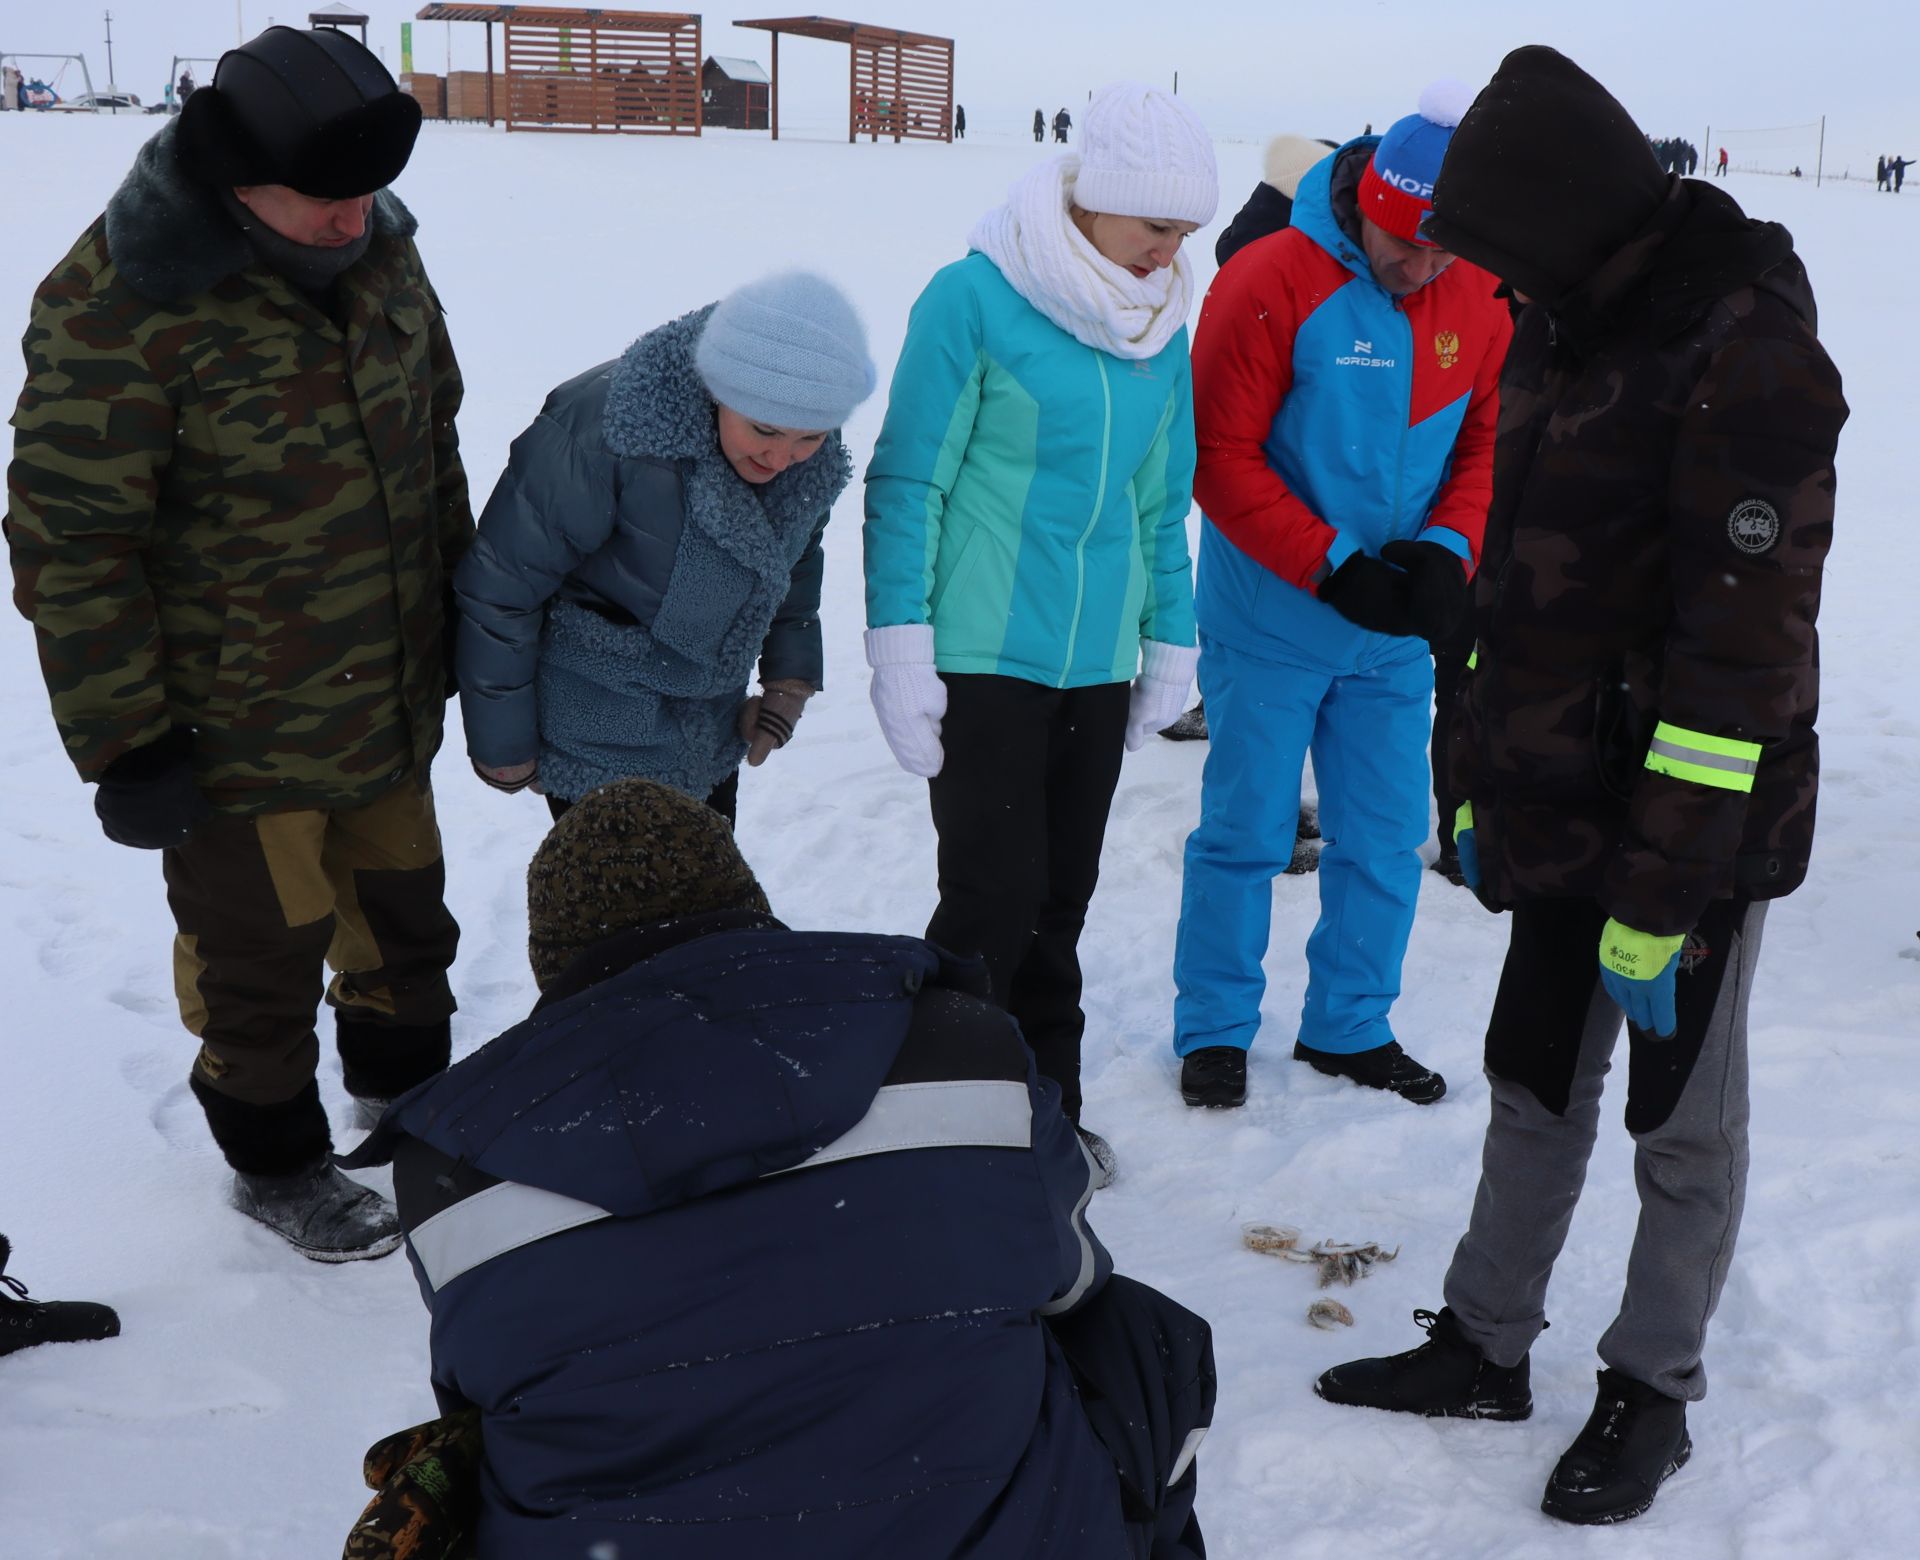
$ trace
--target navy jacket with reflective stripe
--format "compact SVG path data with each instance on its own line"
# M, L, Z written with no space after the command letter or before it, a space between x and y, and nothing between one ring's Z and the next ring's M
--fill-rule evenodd
M788 931L765 918L724 918L641 936L638 963L604 951L576 988L395 1105L360 1163L397 1155L396 1190L411 1237L427 1214L458 1224L462 1193L501 1179L594 1204L614 1215L515 1246L432 1287L413 1252L431 1312L434 1382L445 1403L465 1398L483 1409L487 1472L481 1555L578 1558L602 1543L652 1557L1083 1556L1125 1552L1113 1461L1095 1439L1042 1313L1076 1304L1106 1281L1111 1262L1082 1221L1091 1176L1076 1138L1008 1018L966 990L978 976L917 939ZM933 1136L964 1137L965 1103L999 1084L1024 1091L1030 1137L1020 1146L905 1146L846 1158L795 1169L860 1123L884 1088L902 1109L877 1113L910 1138L918 1100L960 1100ZM440 1167L437 1191L422 1195L421 1154Z

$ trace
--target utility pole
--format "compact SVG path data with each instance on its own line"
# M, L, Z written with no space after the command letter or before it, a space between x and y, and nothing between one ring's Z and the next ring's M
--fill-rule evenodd
M236 47L243 45L245 41L243 14L243 0L235 0L236 10Z
M1825 115L1823 114L1821 120L1820 138L1816 172L1816 188L1820 187L1823 172Z
M118 90L115 84L116 80L113 56L113 46L111 32L111 11L104 12L106 29L106 46L109 68L108 74L109 78L107 85L111 104L111 110L117 117L118 109Z

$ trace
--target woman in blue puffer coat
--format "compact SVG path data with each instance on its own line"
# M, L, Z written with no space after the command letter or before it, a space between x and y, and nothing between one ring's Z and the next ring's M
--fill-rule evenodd
M556 817L593 787L630 776L654 779L705 800L732 820L741 759L754 766L789 739L807 698L823 685L820 625L821 534L852 467L837 429L875 386L860 318L837 288L815 276L795 272L762 280L644 335L621 356L559 386L518 441L454 580L461 619L456 664L469 752L476 771L495 788L543 790ZM762 693L747 696L757 659Z

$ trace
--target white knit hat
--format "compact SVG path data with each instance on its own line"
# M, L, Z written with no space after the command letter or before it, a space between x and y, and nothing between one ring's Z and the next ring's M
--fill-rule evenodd
M1203 226L1212 220L1218 206L1218 179L1212 140L1198 118L1183 100L1161 89L1136 82L1120 82L1101 89L1091 102L1083 123L1080 166L1074 192L1074 203L1088 212L1193 222Z

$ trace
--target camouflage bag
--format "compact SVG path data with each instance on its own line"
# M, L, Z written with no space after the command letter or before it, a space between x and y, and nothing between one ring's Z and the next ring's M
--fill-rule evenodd
M479 1409L471 1408L393 1434L372 1445L364 1459L364 1482L376 1492L347 1538L343 1560L475 1560L474 1536L480 1501L481 1430Z

